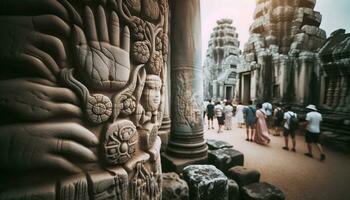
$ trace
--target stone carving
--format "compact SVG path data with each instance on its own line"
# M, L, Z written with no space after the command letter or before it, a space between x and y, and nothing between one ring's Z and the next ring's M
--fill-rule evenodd
M125 120L121 120L114 123L109 126L105 136L103 153L104 151L105 158L107 163L112 165L125 163L127 161L134 155L136 150L137 136L137 132L136 128L132 122Z
M131 194L130 199L137 199L135 200L142 199L152 200L155 199L159 199L161 194L159 189L161 176L158 171L155 175L153 172L149 172L144 166L143 163L137 163L136 168L136 172L134 176L131 181Z
M158 110L161 102L161 92L162 84L161 80L158 76L154 75L147 75L145 83L145 87L143 91L142 98L143 106L146 112L146 115L150 117L152 122L154 123L156 121L157 113Z
M187 74L184 72L179 72L178 76L173 78L177 78L173 82L176 83L176 90L178 91L178 95L175 101L178 101L177 105L181 106L182 109L179 109L175 114L173 118L173 120L177 122L179 124L187 126L192 127L200 126L202 124L201 109L201 103L198 98L195 97L197 96L201 96L197 94L192 94L191 89L192 91L192 84L186 80L192 80L193 78L191 74Z
M139 0L100 0L83 1L63 0L53 1L49 0L20 2L5 0L6 5L0 12L0 43L0 65L2 70L0 76L0 175L8 173L5 180L0 179L0 199L14 196L18 199L27 199L26 191L31 191L30 196L40 199L51 196L47 199L144 199L161 199L160 139L156 135L162 123L166 89L166 62L168 51L168 0L143 1ZM3 191L6 180L17 180L31 186L27 188L9 186ZM37 175L43 171L56 182L45 188L38 189L34 187L46 184L45 178ZM146 189L138 188L138 184L146 184ZM32 179L37 182L31 184Z

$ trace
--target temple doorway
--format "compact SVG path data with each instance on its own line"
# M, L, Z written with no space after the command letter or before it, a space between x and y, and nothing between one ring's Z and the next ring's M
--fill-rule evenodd
M248 104L248 103L251 98L250 93L251 83L250 85L251 77L250 73L246 74L242 74L243 77L242 82L241 89L242 103L244 104Z

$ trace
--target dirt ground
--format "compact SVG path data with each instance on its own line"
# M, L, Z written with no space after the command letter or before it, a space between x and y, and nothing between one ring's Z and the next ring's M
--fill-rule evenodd
M245 128L238 128L235 122L233 124L233 129L229 131L226 130L218 135L216 119L214 125L215 129L208 130L205 125L205 138L221 140L231 143L236 149L244 153L244 167L253 168L261 172L261 181L266 181L280 188L285 194L287 200L350 200L350 155L348 155L325 148L326 159L323 163L319 159L319 153L315 147L313 147L314 159L305 156L306 146L303 135L297 135L296 139L297 143L296 152L283 150L284 140L283 136L271 136L271 143L265 146L246 141L246 132Z

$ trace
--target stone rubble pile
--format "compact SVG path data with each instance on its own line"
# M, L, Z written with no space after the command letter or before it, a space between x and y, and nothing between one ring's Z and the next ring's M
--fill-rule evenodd
M284 200L286 195L277 187L265 182L260 182L260 172L254 169L250 169L243 167L244 163L244 155L239 151L227 146L224 141L212 140L207 140L207 144L221 144L222 148L208 151L208 163L201 165L190 165L184 168L182 174L181 172L182 180L176 173L169 173L163 174L163 199L165 200L169 199L180 200L188 199L193 200L248 200Z

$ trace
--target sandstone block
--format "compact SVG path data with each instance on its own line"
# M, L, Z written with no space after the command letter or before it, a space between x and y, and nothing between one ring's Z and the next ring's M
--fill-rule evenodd
M236 150L229 148L225 149L221 149L210 151L208 153L208 160L209 164L212 164L216 166L216 167L224 172L225 172L230 168L234 166L243 166L244 160L244 155L240 152Z
M166 200L188 200L189 198L189 191L188 184L184 180L180 178L178 174L171 172L173 173L163 173L162 178L163 178L162 191L162 198Z
M229 193L228 191L229 195L229 200L238 200L239 198L239 186L234 180L230 179L228 179L228 187Z
M224 141L222 141L209 139L208 138L207 143L209 150L213 150L225 148L231 148L234 146Z
M237 182L237 183L240 187L254 183L255 183L259 182L260 178L260 172L256 171L258 170L250 169L240 166L236 166L228 170L228 176Z
M220 200L228 200L228 186L227 184L228 180L224 173L219 170L213 165L191 165L184 168L183 174L184 178L189 185L189 193L190 199L195 200L213 200L211 199Z

